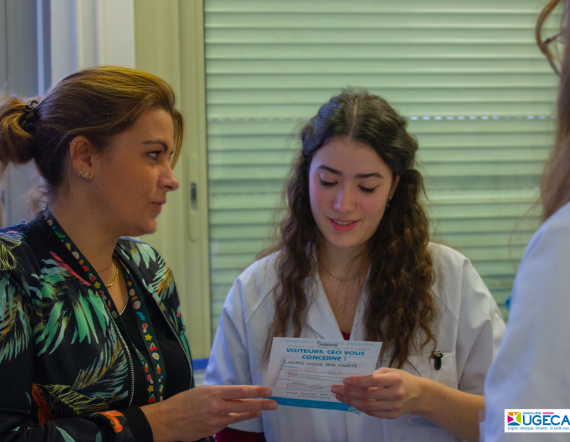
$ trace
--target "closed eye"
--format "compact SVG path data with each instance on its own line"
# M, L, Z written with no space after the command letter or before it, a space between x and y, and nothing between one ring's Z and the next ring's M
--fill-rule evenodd
M320 184L323 186L327 187L331 187L335 185L337 183L333 182L329 182L325 181L321 178L320 180Z
M359 186L360 190L364 192L365 193L374 193L378 186L372 188L362 187L364 186Z

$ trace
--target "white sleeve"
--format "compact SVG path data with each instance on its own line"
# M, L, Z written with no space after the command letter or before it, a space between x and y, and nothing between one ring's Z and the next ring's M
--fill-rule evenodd
M225 301L219 325L217 330L205 376L204 385L252 385L252 380L249 359L248 343L243 298L242 286L238 278L232 287ZM263 432L262 418L257 418L230 425L230 427L241 431L258 432Z
M511 308L506 335L495 361L492 366L485 384L486 409L485 430L485 442L508 441L568 441L570 435L566 433L550 433L547 438L541 433L528 434L514 433L505 433L505 409L570 409L570 401L568 393L570 387L570 347L567 340L570 335L570 231L568 219L555 215L532 237L518 272L513 290Z
M459 377L458 382L460 391L474 394L483 395L485 378L494 358L497 353L505 331L505 324L496 302L469 260L465 259L463 266L461 290L462 294L461 306L459 311L456 355Z

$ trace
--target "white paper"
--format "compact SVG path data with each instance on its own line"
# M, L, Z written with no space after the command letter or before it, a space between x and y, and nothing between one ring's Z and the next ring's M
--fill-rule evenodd
M274 338L273 340L265 385L273 390L271 398L275 400L281 405L351 411L355 411L354 407L345 404L337 400L335 396L330 390L333 385L341 385L346 377L370 375L374 372L378 359L382 343L377 342L355 341L341 341L295 338Z

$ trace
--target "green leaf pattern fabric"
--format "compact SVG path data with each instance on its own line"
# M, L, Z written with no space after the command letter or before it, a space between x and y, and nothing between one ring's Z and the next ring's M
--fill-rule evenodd
M83 278L78 262L48 227L40 215L35 221L0 230L0 380L0 439L10 441L39 440L116 442L133 441L133 436L126 419L119 411L128 407L132 398L132 371L124 342L105 304L89 281ZM180 312L180 305L171 271L157 252L148 245L122 237L117 244L115 252L146 292L142 295L157 303L182 343L184 351L189 355L189 348Z

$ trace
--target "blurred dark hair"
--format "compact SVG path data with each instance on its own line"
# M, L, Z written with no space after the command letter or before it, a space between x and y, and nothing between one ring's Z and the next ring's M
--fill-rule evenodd
M334 137L344 137L370 146L400 179L397 189L376 231L367 244L365 262L371 266L367 286L370 295L365 316L366 340L383 342L382 353L390 351L390 365L401 368L416 345L416 333L420 328L424 334L418 346L423 347L436 339L430 328L437 312L430 291L434 278L432 259L427 249L429 238L428 220L419 199L424 192L422 176L415 168L415 157L418 145L415 139L406 132L406 123L384 99L361 90L345 90L339 95L331 98L303 128L300 135L302 147L292 164L292 170L284 191L288 212L280 227L279 244L269 252L279 250L276 266L278 283L274 290L275 312L271 329L265 347L264 362L268 357L273 337L300 336L308 303L304 280L316 272L316 262L307 247L318 244L320 233L312 215L309 192L309 171L314 153Z
M69 142L78 135L85 136L99 151L105 151L115 136L130 128L145 111L156 108L163 109L171 115L173 121L175 147L172 163L176 162L181 147L183 132L183 122L181 114L174 108L175 98L172 88L164 81L153 75L132 69L117 67L95 67L71 74L53 87L39 103L35 109L29 106L31 101L12 96L0 96L0 164L3 171L9 163L24 164L33 159L46 182L51 196L55 195L64 187L69 158Z

